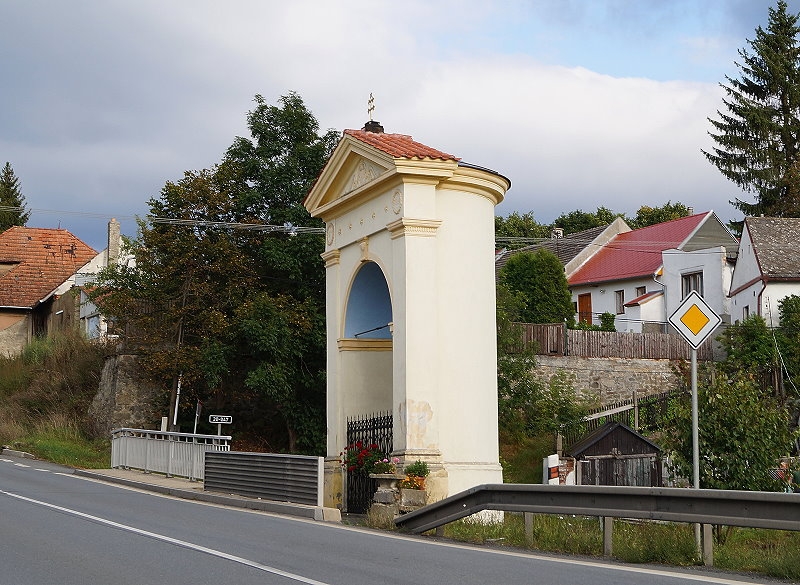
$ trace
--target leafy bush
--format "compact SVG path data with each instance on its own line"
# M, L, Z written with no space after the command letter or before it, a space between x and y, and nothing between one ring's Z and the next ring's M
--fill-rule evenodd
M427 477L430 472L429 467L427 463L420 460L417 461L408 465L404 468L404 472L407 476L422 477Z

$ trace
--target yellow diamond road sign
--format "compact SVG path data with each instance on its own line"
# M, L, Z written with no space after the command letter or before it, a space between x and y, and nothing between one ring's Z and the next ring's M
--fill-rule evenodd
M687 296L674 313L670 316L669 321L694 349L698 348L717 327L721 322L721 318L711 309L697 292L693 291Z

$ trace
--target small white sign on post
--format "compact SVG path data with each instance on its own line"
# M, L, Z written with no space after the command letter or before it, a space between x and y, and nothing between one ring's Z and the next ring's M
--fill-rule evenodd
M221 435L221 424L232 424L232 416L228 415L215 415L211 414L213 415L209 415L209 422L212 424L217 424L217 435Z

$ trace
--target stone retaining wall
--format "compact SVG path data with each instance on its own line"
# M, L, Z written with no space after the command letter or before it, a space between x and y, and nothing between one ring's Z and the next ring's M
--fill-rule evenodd
M619 358L586 358L570 356L536 356L537 365L534 372L540 379L547 381L558 372L563 370L574 377L574 387L579 395L587 397L596 397L602 406L631 398L635 390L640 398L678 388L679 379L674 370L675 362L668 360L627 359Z

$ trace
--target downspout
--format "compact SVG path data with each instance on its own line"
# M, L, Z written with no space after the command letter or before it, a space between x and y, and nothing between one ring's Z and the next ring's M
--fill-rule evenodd
M654 282L662 287L663 291L664 302L665 308L665 322L664 320L665 333L668 332L667 329L666 313L667 311L667 289L668 289L667 285L662 282L658 280L658 272L654 272L652 276Z

